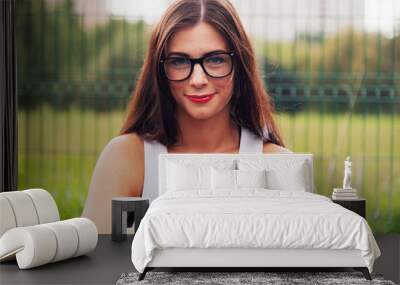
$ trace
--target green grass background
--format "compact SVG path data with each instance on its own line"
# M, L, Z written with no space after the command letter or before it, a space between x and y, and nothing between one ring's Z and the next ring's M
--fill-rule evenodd
M346 156L351 155L353 162L352 186L358 188L358 195L367 198L367 220L375 233L400 233L400 114L396 113L355 114L347 113L333 114L316 111L305 111L293 114L278 113L276 117L286 143L287 147L296 152L314 153L314 181L319 194L330 196L333 187L341 187L343 176L343 162ZM124 111L96 112L73 107L60 111L44 105L33 111L20 110L18 115L19 143L18 189L43 188L51 192L56 201L63 219L80 216L85 202L93 170L100 152L111 138L117 135L125 115Z

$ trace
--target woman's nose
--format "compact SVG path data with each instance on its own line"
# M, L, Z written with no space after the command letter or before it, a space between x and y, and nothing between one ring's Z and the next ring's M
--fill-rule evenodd
M190 84L197 87L205 85L208 83L207 75L205 73L203 69L200 65L201 64L195 64L193 68L193 71L190 78Z

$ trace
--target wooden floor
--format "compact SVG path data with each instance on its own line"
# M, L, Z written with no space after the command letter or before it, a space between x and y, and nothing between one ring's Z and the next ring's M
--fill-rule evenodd
M386 279L391 280L397 284L400 284L400 234L391 234L389 235L385 235L375 236L376 240L381 251L381 256L376 261L374 265L374 272L383 274Z

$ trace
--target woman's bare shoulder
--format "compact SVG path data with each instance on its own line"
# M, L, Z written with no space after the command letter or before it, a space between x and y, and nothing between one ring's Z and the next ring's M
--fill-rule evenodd
M293 153L293 152L286 148L273 143L268 143L270 142L263 144L263 153L271 153L288 154Z
M104 151L108 151L116 154L118 153L123 154L129 156L136 156L134 155L142 156L144 152L144 144L143 140L138 134L134 133L128 133L130 134L125 134L117 136L111 139L104 149Z
M94 169L84 210L82 215L89 218L94 221L98 229L99 233L111 233L111 203L112 197L137 196L141 196L144 178L144 150L143 141L137 134L127 134L118 136L110 140L104 148L101 153Z
M124 192L128 191L137 195L141 188L143 182L144 168L144 147L142 138L136 134L123 134L125 135L120 135L110 140L101 153L96 166L95 173L99 181L100 180L107 180L107 183L113 183L120 191Z

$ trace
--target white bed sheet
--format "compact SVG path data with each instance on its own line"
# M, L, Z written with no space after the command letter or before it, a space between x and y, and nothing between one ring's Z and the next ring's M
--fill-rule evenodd
M297 249L358 249L370 272L372 271L374 260L380 256L380 251L365 219L358 215L334 203L326 197L308 192L268 190L264 189L242 189L238 191L227 191L190 191L168 192L160 196L151 204L136 233L132 245L132 261L136 269L141 273L152 259L155 249L178 248L269 248L280 249L284 248Z

